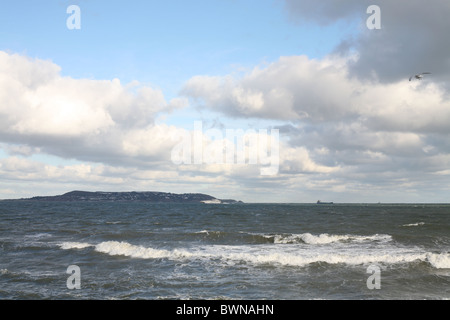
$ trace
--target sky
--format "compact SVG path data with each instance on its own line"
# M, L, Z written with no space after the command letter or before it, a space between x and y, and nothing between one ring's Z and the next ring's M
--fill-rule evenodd
M376 202L450 202L450 43L448 39L450 5L449 1L391 0L257 0L179 0L157 1L52 0L46 1L18 0L2 3L0 14L0 199L62 194L74 190L99 191L157 191L177 193L206 193L218 198L257 202L311 203L319 200L345 203ZM420 80L408 78L421 72L431 72Z

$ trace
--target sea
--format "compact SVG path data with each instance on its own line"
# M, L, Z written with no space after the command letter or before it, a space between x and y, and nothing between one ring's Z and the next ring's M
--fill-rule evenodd
M450 204L211 204L127 202L58 202L9 200L0 202L0 300L271 300L450 300Z

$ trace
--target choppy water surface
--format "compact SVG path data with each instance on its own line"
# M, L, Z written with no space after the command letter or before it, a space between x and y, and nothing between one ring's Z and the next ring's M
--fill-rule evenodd
M327 205L305 204L248 204L226 205L202 204L156 204L137 202L66 202L0 201L0 298L5 299L450 299L450 205L430 205L341 204ZM77 265L80 271L80 289L69 289L67 267ZM380 283L380 288L369 289L368 284Z

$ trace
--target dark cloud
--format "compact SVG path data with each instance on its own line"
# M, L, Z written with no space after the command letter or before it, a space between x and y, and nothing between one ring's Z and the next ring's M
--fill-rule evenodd
M356 51L358 59L350 65L350 74L367 79L376 79L382 82L395 82L403 79L407 80L410 75L426 71L433 72L433 77L429 80L446 84L450 74L450 43L448 39L448 32L450 28L450 2L439 0L424 1L418 0L411 0L345 1L325 0L318 2L299 0L285 0L286 8L291 19L298 22L307 21L314 21L319 24L332 24L344 19L360 19L361 29L359 35L352 39L344 38L336 48L336 53L343 54ZM381 12L381 29L369 30L366 26L366 20L371 16L366 11L369 5L379 5Z

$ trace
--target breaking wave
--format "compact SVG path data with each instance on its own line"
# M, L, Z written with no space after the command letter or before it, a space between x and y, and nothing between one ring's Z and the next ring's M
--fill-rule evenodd
M384 234L378 234L366 236L346 234L344 235L336 235L324 233L318 235L314 235L310 233L292 234L272 234L250 233L245 232L231 233L221 231L204 230L193 233L197 235L202 235L213 241L217 239L234 237L239 239L248 243L257 243L264 244L268 243L281 244L306 244L317 245L337 243L352 243L375 242L387 242L392 241L392 236Z
M135 245L130 244L126 242L108 241L99 244L94 247L97 252L105 253L111 255L121 255L130 257L134 258L151 259L159 259L163 258L178 259L193 257L194 254L186 250L179 250L177 249L173 250L157 249Z
M327 234L313 235L309 233L302 233L304 234L281 235L274 235L274 243L287 244L299 243L314 244L327 244L339 242L347 243L354 242L356 243L377 241L380 242L387 242L392 240L392 237L389 235L378 234L370 236L350 235L333 235Z
M438 253L440 254L434 253L428 253L426 258L429 263L434 267L438 269L446 269L450 268L450 254L448 253Z
M93 246L94 245L89 244L89 243L71 242L64 242L59 244L60 248L63 249L67 250L68 249L82 249Z
M106 241L95 245L87 243L65 242L59 246L63 249L83 249L91 246L97 252L113 256L123 256L142 259L199 260L207 262L223 262L228 264L247 263L259 265L264 264L291 266L303 266L314 263L358 265L372 263L389 264L410 263L416 261L428 262L432 267L439 269L450 268L450 253L436 253L424 252L417 249L399 248L392 246L383 246L379 249L369 249L359 245L350 245L346 247L339 247L329 246L312 249L307 247L291 246L281 247L272 245L209 245L167 250L131 244L127 242L111 241ZM329 244L331 239L324 237L317 237L322 244L326 238ZM364 241L367 239L357 239L357 241ZM343 239L332 239L337 242ZM379 240L378 236L372 236ZM385 237L380 237L384 241Z

